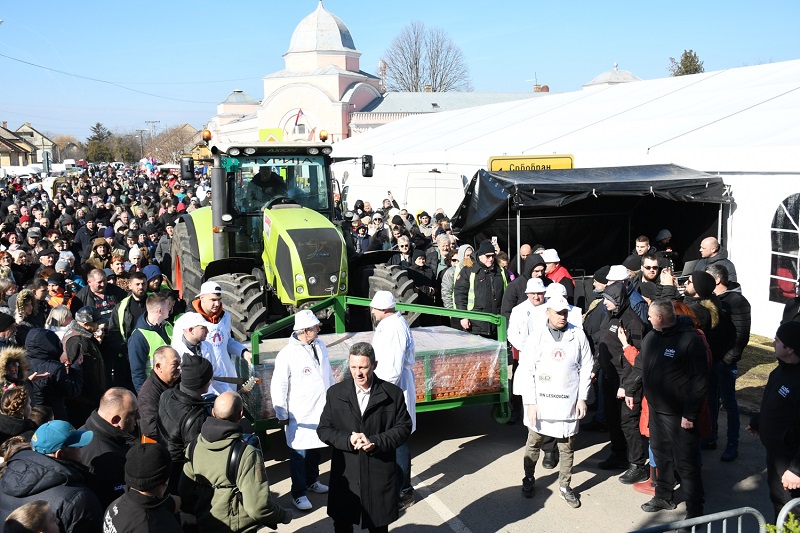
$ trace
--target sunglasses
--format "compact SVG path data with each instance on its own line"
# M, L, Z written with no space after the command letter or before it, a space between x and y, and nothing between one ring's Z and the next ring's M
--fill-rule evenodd
M406 244L399 244L398 247L401 248L407 248L410 246Z
M649 270L657 270L658 268L658 266L643 266L642 269Z

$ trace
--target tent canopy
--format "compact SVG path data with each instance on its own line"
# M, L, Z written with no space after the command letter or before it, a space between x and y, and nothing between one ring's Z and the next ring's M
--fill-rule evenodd
M600 202L603 197L644 197L648 196L679 202L695 202L717 204L730 203L734 200L727 191L722 178L674 165L652 165L644 166L538 171L489 172L482 169L473 177L461 206L453 217L452 225L464 234L471 235L481 230L486 223L493 220L502 212L507 210L518 211L537 210L563 207L573 203L594 198Z
M497 236L502 249L508 250L512 258L511 268L516 270L515 253L521 243L557 249L564 265L575 275L590 274L602 265L619 264L632 252L636 236L649 236L652 245L661 246L653 240L660 230L668 229L673 236L672 245L680 259L677 269L681 269L684 262L698 258L699 243L706 236L719 234L720 205L733 203L733 199L721 178L675 165L652 165L648 166L543 171L504 172L479 171L472 179L463 202L452 220L462 242L472 242L476 245L482 240Z

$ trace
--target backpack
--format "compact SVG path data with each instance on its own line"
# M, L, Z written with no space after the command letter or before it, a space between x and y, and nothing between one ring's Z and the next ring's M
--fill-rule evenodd
M258 438L254 435L243 435L234 440L229 450L226 469L226 477L228 484L220 485L212 484L206 479L200 476L196 476L196 482L205 487L213 490L207 492L207 498L200 497L198 501L197 509L202 509L203 507L210 508L210 501L214 490L221 489L233 489L233 496L241 502L241 493L236 483L238 472L242 457L247 446L250 445L260 448ZM196 437L190 444L188 450L188 458L189 462L193 463L194 452L197 442Z

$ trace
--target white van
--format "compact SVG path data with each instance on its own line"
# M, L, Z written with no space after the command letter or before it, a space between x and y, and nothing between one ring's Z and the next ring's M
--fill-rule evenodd
M440 207L449 216L453 215L464 198L465 188L469 181L464 175L453 172L441 172L433 168L431 171L410 171L399 179L382 177L378 169L373 177L366 177L352 173L341 180L342 203L351 210L356 200L369 201L374 209L381 208L383 200L391 193L398 204L414 215L423 210L433 213Z

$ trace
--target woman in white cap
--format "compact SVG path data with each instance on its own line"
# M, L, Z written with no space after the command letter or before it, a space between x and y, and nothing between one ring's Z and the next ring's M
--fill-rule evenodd
M287 344L277 355L271 382L271 397L279 423L285 427L286 440L290 450L291 495L295 507L304 511L310 510L312 506L306 492L327 493L329 488L318 481L321 454L319 450L326 446L319 438L316 431L325 403L327 390L335 382L325 345L319 338L320 322L311 310L302 310L295 315L293 332Z

